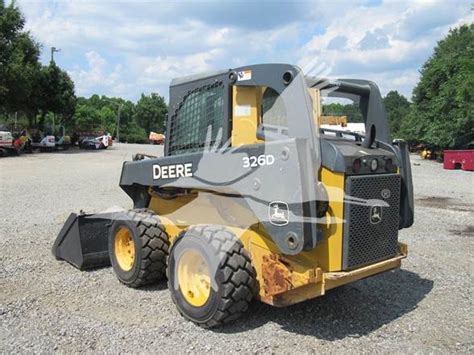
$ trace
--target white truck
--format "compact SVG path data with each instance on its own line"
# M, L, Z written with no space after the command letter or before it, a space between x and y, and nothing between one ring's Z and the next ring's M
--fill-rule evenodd
M15 147L13 143L14 143L13 137L11 132L6 130L0 129L0 155L7 155L12 153L17 155L19 151L18 151L17 147Z

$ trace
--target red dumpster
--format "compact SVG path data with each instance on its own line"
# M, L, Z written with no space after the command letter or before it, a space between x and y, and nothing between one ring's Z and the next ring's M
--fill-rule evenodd
M474 150L444 150L444 161L443 165L444 169L460 169L465 170L474 171Z

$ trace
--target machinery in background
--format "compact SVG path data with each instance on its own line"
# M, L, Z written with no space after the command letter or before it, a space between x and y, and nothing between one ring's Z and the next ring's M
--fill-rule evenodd
M150 132L149 137L149 142L152 144L159 145L163 145L165 142L165 135L158 133L154 132Z
M450 170L456 169L460 169L468 171L474 171L474 150L444 150L444 155L443 168Z
M56 140L54 135L47 135L43 137L38 141L33 138L32 144L31 144L33 148L38 149L42 151L51 151L55 150L56 144Z
M19 146L14 144L14 140L11 132L2 127L0 127L0 155L9 155L13 154L15 155L19 154Z
M55 141L55 146L56 150L68 150L71 146L71 140L70 136L65 135L58 137Z
M72 145L71 141L71 137L65 133L65 127L60 125L59 129L59 133L55 138L55 146L56 150L68 150L71 146Z
M105 135L97 136L87 136L79 140L79 147L82 149L97 150L102 149L106 149L111 146L113 145L113 140L111 135L107 133L103 134Z

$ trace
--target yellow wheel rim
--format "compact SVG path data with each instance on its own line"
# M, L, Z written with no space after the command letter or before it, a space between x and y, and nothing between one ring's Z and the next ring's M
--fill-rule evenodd
M125 227L120 227L115 235L114 242L115 257L120 267L124 271L130 271L133 266L135 258L135 248L131 231Z
M211 287L211 281L208 264L201 254L199 252L192 250L186 250L181 255L178 262L178 282L182 295L188 303L195 307L201 307L206 303L210 295Z

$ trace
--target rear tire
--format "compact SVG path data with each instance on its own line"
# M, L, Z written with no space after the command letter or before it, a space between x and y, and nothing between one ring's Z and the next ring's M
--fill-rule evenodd
M257 289L256 274L251 262L249 255L238 238L223 226L197 226L190 228L181 234L172 245L168 262L168 285L173 301L182 315L202 327L208 328L218 326L238 318L246 311ZM192 264L196 257L192 255L191 263L186 261L189 254L198 255L204 260L208 267L200 268L198 263ZM203 285L192 285L193 280L202 281L207 279L207 291ZM202 269L207 270L207 275L202 273ZM193 294L196 289L198 295Z
M157 217L153 212L141 209L142 210L130 210L114 221L111 228L109 238L109 255L113 269L119 281L128 286L136 288L165 279L166 275L166 261L169 249L169 242L168 237Z

